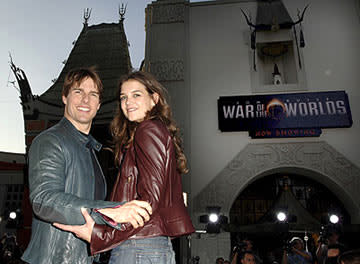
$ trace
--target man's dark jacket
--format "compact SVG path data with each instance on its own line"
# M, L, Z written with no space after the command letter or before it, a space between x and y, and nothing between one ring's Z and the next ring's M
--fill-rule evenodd
M38 135L32 143L29 154L29 173L30 199L34 215L33 219L31 240L22 258L26 262L33 264L61 264L91 264L94 258L88 255L87 243L77 238L71 233L60 230L54 227L52 223L56 222L65 224L78 225L86 223L79 208L98 208L114 206L120 203L100 201L94 201L95 183L95 176L90 151L100 151L101 145L91 135L87 136L80 132L64 117L59 123Z

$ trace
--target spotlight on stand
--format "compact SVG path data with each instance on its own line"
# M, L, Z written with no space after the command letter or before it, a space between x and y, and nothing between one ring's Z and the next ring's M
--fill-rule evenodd
M330 214L329 219L330 223L335 224L337 224L339 221L340 220L338 215L334 214Z
M342 225L342 215L338 212L335 210L330 210L327 214L323 214L321 218L321 223L324 225L331 225L335 226Z
M17 216L16 212L13 211L9 213L9 218L15 220Z
M211 213L209 216L209 222L213 223L217 223L219 219L219 215L215 213Z
M288 213L287 209L278 209L275 213L275 218L274 220L279 223L293 223L297 221L297 217L294 215Z
M228 219L225 215L220 215L220 211L221 207L217 206L210 206L206 208L208 213L208 214L200 216L200 223L205 223L206 225L206 233L220 233L221 226L228 223Z
M276 215L276 217L279 222L283 222L286 221L287 217L286 213L283 211L279 211Z
M22 214L20 209L18 209L11 211L9 210L5 212L5 214L6 218L4 219L6 222L6 223L5 227L11 229L16 229L22 222Z

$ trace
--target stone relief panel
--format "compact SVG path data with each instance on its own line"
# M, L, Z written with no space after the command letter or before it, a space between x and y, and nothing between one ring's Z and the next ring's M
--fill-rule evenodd
M352 208L354 214L354 219L360 219L359 212L355 212L360 206L360 195L357 189L360 184L360 170L332 147L325 142L297 142L295 143L277 143L249 144L239 153L229 163L215 178L210 184L206 187L195 197L193 210L195 214L200 214L206 212L206 206L221 206L222 213L228 214L233 202L241 191L248 185L266 172L279 170L291 172L292 168L303 170L309 172L314 175L321 175L323 184L336 184L342 193L338 196L347 197L347 201L351 203L348 208Z
M185 12L185 8L184 4L170 4L166 5L153 5L152 14L152 23L155 24L167 23L184 22Z
M183 60L179 59L175 60L168 60L156 61L150 62L150 72L155 75L158 81L183 81L184 79L184 64Z

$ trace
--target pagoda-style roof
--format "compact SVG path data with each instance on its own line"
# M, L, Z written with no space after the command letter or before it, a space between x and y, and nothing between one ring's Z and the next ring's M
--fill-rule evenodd
M320 228L320 222L311 215L302 204L298 201L289 188L285 187L280 194L278 198L274 203L272 207L256 224L240 226L230 226L230 230L234 232L246 232L251 233L264 232L262 233L270 232L289 231L293 230L314 231L318 231ZM278 223L274 218L274 217L278 211L282 211L284 208L289 216L296 216L296 221L284 224L282 223Z
M278 198L275 202L273 206L265 216L259 222L265 223L267 222L271 222L271 218L276 214L276 212L282 209L286 209L287 213L292 216L296 216L296 225L297 227L301 226L301 228L312 227L320 227L320 222L311 215L307 210L296 198L288 187L286 186Z
M85 25L74 45L74 46L59 76L53 85L37 99L41 102L54 106L64 107L61 98L61 94L65 76L70 70L74 68L95 66L103 83L104 91L102 104L106 104L115 100L118 81L121 75L128 73L131 68L131 63L128 48L128 44L122 21L118 23L104 24L89 26Z

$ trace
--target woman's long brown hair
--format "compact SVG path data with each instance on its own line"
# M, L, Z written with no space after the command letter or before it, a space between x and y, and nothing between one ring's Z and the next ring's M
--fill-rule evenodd
M120 159L123 149L126 149L133 140L138 123L129 121L122 112L120 99L121 87L124 82L131 80L136 80L145 86L147 91L151 96L156 92L159 96L158 103L148 112L144 120L155 119L161 120L167 128L172 138L175 147L177 164L177 168L180 173L188 173L186 158L183 151L182 145L182 141L179 130L172 116L172 112L167 100L167 91L151 74L140 71L136 71L122 77L119 82L117 100L118 98L118 105L117 112L110 125L110 129L113 139L113 146L115 157L115 164L120 167Z

